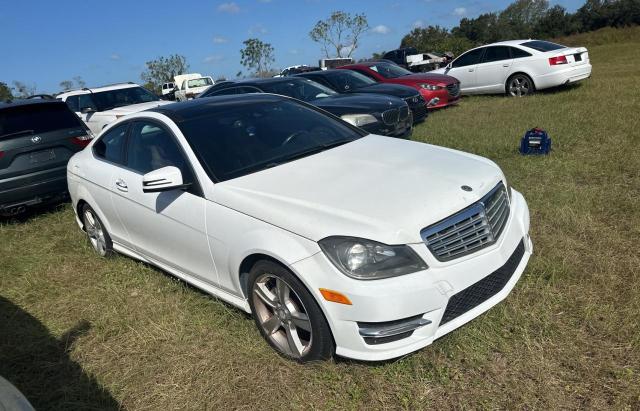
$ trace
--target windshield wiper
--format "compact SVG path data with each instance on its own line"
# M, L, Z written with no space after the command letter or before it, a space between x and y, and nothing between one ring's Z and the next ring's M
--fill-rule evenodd
M27 129L23 130L6 134L0 136L0 138L15 136L26 134L33 134L34 132L34 130L30 129Z

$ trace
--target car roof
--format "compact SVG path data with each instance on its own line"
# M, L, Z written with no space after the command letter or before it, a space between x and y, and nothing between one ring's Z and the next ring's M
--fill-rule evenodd
M0 109L14 107L31 105L52 104L66 104L60 100L54 99L15 99L11 100L0 101Z
M293 100L284 96L266 93L251 93L249 94L229 95L205 97L172 104L165 105L148 110L147 111L160 113L165 115L177 123L196 117L200 116L208 111L255 103L269 103L286 100Z
M521 44L530 41L534 41L531 39L525 39L523 40L512 40L497 42L481 46L483 47L500 45L509 46L516 46L523 45Z
M92 92L96 92L116 90L120 89L138 87L142 87L136 83L130 82L126 82L124 83L118 83L92 88L83 88L65 91L58 94L57 93L57 97L64 97L74 95L87 94Z

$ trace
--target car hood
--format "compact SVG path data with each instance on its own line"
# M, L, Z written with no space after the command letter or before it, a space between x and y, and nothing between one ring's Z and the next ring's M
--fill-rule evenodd
M404 83L409 83L414 84L425 83L438 85L445 86L457 82L457 78L443 74L430 72L428 73L419 73L403 76L393 79L399 82Z
M169 101L158 100L160 101L157 101L142 103L119 107L109 110L111 112L117 114L122 114L124 115L142 111L155 108L164 105L173 103Z
M414 97L417 93L415 89L411 87L397 84L378 83L359 88L354 90L355 93L371 93L386 94L402 98Z
M242 177L215 184L212 197L215 202L315 241L334 235L361 237L389 244L421 243L420 230L472 204L493 188L503 177L501 170L491 161L477 156L426 144L374 135L369 135L356 141L307 157ZM471 186L472 192L462 191L461 185Z
M350 93L348 94L338 94L310 101L309 103L325 110L335 115L354 114L382 112L388 109L402 107L405 103L397 97L385 95L375 95L364 93Z

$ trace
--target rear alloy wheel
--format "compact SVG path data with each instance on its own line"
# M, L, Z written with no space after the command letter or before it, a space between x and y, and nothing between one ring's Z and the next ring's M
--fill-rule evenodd
M249 301L255 322L260 332L267 341L277 352L286 357L301 362L329 359L333 355L334 346L329 327L319 307L311 295L301 282L285 268L271 261L260 261L254 265L249 275L250 296Z
M534 90L534 86L532 81L527 75L523 74L516 74L509 78L507 85L507 91L510 96L515 97L522 97L531 94Z
M82 219L85 231L90 242L96 252L102 257L106 257L112 254L113 251L111 238L93 209L87 204L85 204L82 209Z

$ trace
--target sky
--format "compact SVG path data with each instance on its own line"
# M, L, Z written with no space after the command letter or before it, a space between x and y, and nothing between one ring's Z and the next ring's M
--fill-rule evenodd
M362 58L371 56L373 52L387 51L398 47L402 37L415 27L438 25L449 28L457 25L461 17L475 17L480 14L504 9L513 0L220 0L216 1L114 0L103 2L92 0L0 0L0 81L10 84L16 80L37 87L38 92L57 93L61 81L81 76L89 87L124 81L142 82L139 75L145 68L145 61L176 53L186 56L191 71L218 77L233 77L243 68L240 64L240 51L244 40L254 37L271 44L275 50L275 69L297 64L317 65L322 56L320 44L312 42L308 34L317 21L328 17L332 11L340 10L352 13L365 13L372 29L364 35L353 57ZM551 4L559 4L574 12L585 0L551 0Z

